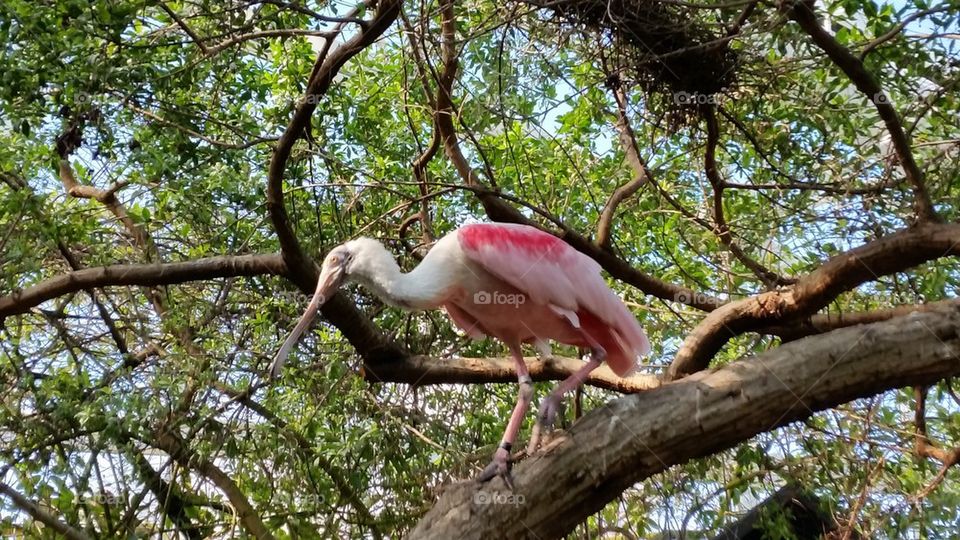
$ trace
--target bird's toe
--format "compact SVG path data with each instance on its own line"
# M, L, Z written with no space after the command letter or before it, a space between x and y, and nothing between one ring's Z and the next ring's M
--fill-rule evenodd
M512 467L512 460L509 451L503 448L498 448L493 458L477 478L477 482L486 482L492 480L495 476L500 476L509 489L513 490L513 482L511 473Z

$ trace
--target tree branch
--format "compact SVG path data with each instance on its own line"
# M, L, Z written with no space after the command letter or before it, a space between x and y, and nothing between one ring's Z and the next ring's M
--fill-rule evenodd
M267 207L279 241L283 258L289 270L288 276L305 293L312 294L319 274L314 263L299 243L293 230L283 202L283 175L294 145L308 126L317 104L329 88L340 69L348 60L373 43L397 19L400 3L396 0L384 0L378 3L376 14L370 22L362 26L360 31L327 56L325 48L319 59L304 95L276 146L269 166L267 188ZM337 294L320 308L323 316L338 328L364 358L370 361L390 361L404 355L402 348L382 334L360 311L341 294Z
M613 218L618 207L623 201L633 195L644 185L649 183L651 176L646 163L640 155L635 135L627 117L627 98L619 79L608 78L617 106L617 119L616 126L619 136L619 140L627 162L634 174L634 178L614 190L601 212L597 225L596 243L605 249L611 249L611 231Z
M438 358L427 356L411 356L402 361L376 365L364 364L362 375L366 380L373 382L391 382L418 385L451 384L515 383L517 378L515 365L511 358ZM635 393L661 386L658 376L635 374L624 378L616 375L604 364L588 377L586 384L623 393ZM531 378L536 381L557 380L565 379L583 367L583 361L574 358L556 357L545 359L533 357L525 359Z
M168 14L171 18L191 39L201 50L205 55L209 54L201 39L176 13L163 2L159 2L159 6L164 12Z
M925 223L884 237L831 258L816 270L801 278L789 289L768 292L724 305L711 313L688 335L668 370L667 379L672 380L702 370L731 337L775 323L788 323L792 319L807 316L826 306L841 293L882 276L906 270L928 261L951 255L960 255L960 224Z
M0 482L0 492L10 498L14 505L31 516L35 520L45 525L69 540L91 540L88 536L79 530L64 522L57 517L19 493L6 483Z
M182 262L158 264L129 264L87 268L51 278L9 295L0 297L0 317L23 313L45 301L67 294L90 288L125 285L155 286L226 277L268 275L287 275L287 270L279 254L260 255L221 256Z
M842 328L864 324L869 324L883 321L917 312L924 312L944 309L960 305L960 299L955 298L925 304L903 305L885 309L878 309L869 311L846 313L829 313L817 314L794 322L788 325L775 327L766 327L759 331L778 336L785 342L823 333Z
M769 289L779 285L785 285L795 283L795 279L782 277L768 269L747 255L735 241L725 218L723 206L723 191L725 187L725 183L720 175L716 160L716 152L719 141L719 127L716 117L715 105L707 105L702 109L707 128L707 143L704 158L705 173L713 189L714 196L713 203L714 220L716 225L713 229L719 239L741 263L754 273Z
M826 335L789 344L767 352L645 392L620 398L587 414L548 446L545 452L513 467L515 491L510 493L499 478L487 484L468 482L450 486L409 535L410 539L433 537L482 538L492 536L507 538L557 538L565 534L633 484L680 463L726 449L757 434L811 416L816 411L906 385L927 384L960 373L960 309L913 315L877 324L839 330Z
M861 60L854 55L821 26L814 11L814 0L783 0L781 5L789 15L848 77L858 90L872 102L890 134L892 145L907 179L913 187L915 212L919 221L939 221L924 180L923 175L914 159L908 137L904 131L899 116L889 99L884 93L877 80L866 68Z

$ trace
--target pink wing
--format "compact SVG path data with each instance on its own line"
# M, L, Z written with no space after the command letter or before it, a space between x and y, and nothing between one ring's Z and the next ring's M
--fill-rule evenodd
M614 331L614 339L628 355L632 352L629 366L617 366L610 362L615 371L630 372L635 365L635 357L647 354L650 348L647 338L634 317L615 293L609 289L600 274L601 267L592 259L580 253L555 236L525 224L468 224L458 230L458 237L462 250L469 259L523 292L534 302L554 306L577 313L585 310Z

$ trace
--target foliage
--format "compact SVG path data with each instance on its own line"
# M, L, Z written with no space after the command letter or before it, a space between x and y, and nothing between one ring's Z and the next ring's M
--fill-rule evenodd
M357 376L363 362L333 326L321 323L299 346L287 377L242 399L235 396L256 381L307 300L288 280L263 274L153 287L121 286L71 293L3 321L0 361L2 481L89 536L226 537L246 534L233 502L197 463L208 462L228 476L278 538L399 536L425 512L442 485L474 476L493 450L516 395L515 386L370 384ZM720 131L717 161L727 183L721 206L736 243L754 260L781 277L801 277L832 256L911 224L915 201L874 105L774 4L737 2L686 8L696 30L722 36L748 3L755 8L730 45L737 75L720 94L645 90L622 60L636 61L610 34L526 3L456 1L459 72L452 90L460 142L468 161L530 218L592 236L611 192L635 177L618 136L615 88L624 88L628 121L653 180L619 205L613 223L613 253L650 276L722 299L745 298L767 287L716 233L711 182L703 169L707 136L699 106L715 104ZM82 267L195 260L209 256L275 253L280 250L265 197L268 162L307 84L324 40L302 31L332 32L335 16L371 17L352 3L79 1L0 3L0 297ZM383 239L407 269L417 264L420 244L484 214L483 206L442 152L429 162L424 183L415 177L410 164L430 143L441 58L440 18L433 3L406 2L402 19L345 65L318 106L284 173L285 201L298 239L314 255L358 234ZM929 493L940 464L914 454L914 393L907 389L859 400L674 469L629 490L577 529L578 538L625 530L638 539L691 531L717 531L789 480L816 491L842 526L876 538L949 537L959 520L960 487L952 471ZM958 13L955 3L836 1L816 5L838 42L862 57L900 114L935 207L945 221L957 221L960 196ZM439 312L409 314L385 307L360 288L348 296L377 326L412 352L441 356L503 356L499 343L464 339ZM875 280L832 301L828 313L859 312L957 297L960 275L955 260L942 259ZM662 373L702 314L679 299L659 299L611 279L649 333L655 350L645 370ZM945 381L926 400L929 437L947 448L960 445L960 402ZM127 220L100 199L78 196L64 185L57 148L76 129L83 142L64 155L77 183L114 192ZM53 533L1 496L2 534L53 538ZM774 335L740 335L715 358L714 365L779 345ZM616 396L590 387L581 396L586 411ZM182 462L162 440L171 433L187 447ZM430 219L400 226L420 211L424 200ZM901 21L909 21L901 31L877 43Z

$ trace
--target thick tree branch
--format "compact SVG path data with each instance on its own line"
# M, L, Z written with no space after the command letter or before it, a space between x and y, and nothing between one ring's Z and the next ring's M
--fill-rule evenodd
M17 507L28 514L34 519L50 528L57 533L70 540L90 540L88 536L79 530L64 522L57 517L15 490L6 483L0 482L0 492L8 497L13 503Z
M268 275L287 275L287 270L280 255L262 255L221 256L182 262L158 264L132 264L87 268L55 277L0 298L0 317L23 313L45 301L80 290L110 286L132 285L149 286L164 285L226 277Z
M426 356L411 356L400 362L376 365L365 364L362 376L372 382L395 382L416 385L426 385L451 383L462 384L515 383L517 376L513 360L509 358L438 358ZM604 365L592 372L585 384L623 393L634 393L658 387L660 383L659 376L636 374L623 378L616 375ZM583 361L574 358L554 357L547 359L533 357L525 359L531 378L536 381L563 380L583 367Z
M885 309L878 309L869 311L846 313L830 313L816 314L784 326L762 328L760 332L778 336L784 342L798 339L856 325L876 323L918 312L941 310L955 306L960 306L960 299L955 298L925 304L903 305Z
M556 538L564 535L633 484L680 463L729 448L757 434L811 416L816 411L906 385L928 384L960 373L960 310L917 314L877 324L845 329L794 343L639 394L623 397L587 414L553 442L543 453L514 466L514 493L509 492L499 478L487 484L467 482L449 487L410 535L410 539L447 537L468 538Z
M318 275L316 266L297 240L284 205L283 192L283 175L294 145L307 129L316 106L333 82L334 78L345 63L381 36L398 16L400 3L396 0L384 0L379 2L373 19L362 26L360 31L327 56L325 48L310 79L307 89L287 127L277 143L269 166L267 189L267 206L280 244L282 256L289 270L288 276L306 294L313 293ZM390 361L404 355L402 348L382 334L360 311L341 294L337 294L320 308L323 316L338 328L364 358L369 361Z
M823 28L815 13L813 0L782 0L782 6L788 13L827 55L848 77L858 90L872 102L889 133L894 150L907 179L913 188L915 212L919 221L939 221L921 171L915 161L908 136L904 131L897 112L875 77L867 70L862 61L849 50L837 41L833 35Z
M892 234L831 258L815 271L801 278L789 289L768 292L724 305L711 313L688 335L668 370L667 379L671 380L702 370L731 337L774 324L785 324L796 318L808 316L826 306L840 294L879 277L906 270L928 261L960 254L960 225L927 223Z

